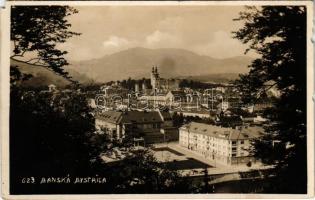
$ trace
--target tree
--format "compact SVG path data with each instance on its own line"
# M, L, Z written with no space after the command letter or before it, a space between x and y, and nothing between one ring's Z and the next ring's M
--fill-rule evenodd
M67 77L68 73L64 71L62 67L69 64L64 56L68 52L57 49L57 43L64 43L69 38L75 35L79 35L79 33L73 32L68 30L71 25L67 20L66 17L78 12L76 10L68 6L13 6L11 10L11 40L13 44L13 51L10 58L18 60L30 64L44 66L63 76Z
M249 65L250 70L248 74L241 75L236 82L242 93L244 102L255 102L265 93L272 88L280 91L280 96L276 99L272 114L269 118L274 122L266 131L270 134L256 142L256 155L265 161L276 165L275 171L276 177L274 180L273 188L266 188L269 192L288 193L305 193L307 188L306 141L306 7L302 6L264 6L259 8L253 7L247 7L247 11L241 12L237 21L244 21L244 26L236 32L235 31L233 36L249 46L245 53L249 51L254 51L260 56ZM279 141L278 146L270 140Z
M31 74L27 74L21 73L17 66L11 66L10 71L10 80L11 86L16 86L14 85L18 84L23 81L28 80L33 77Z
M159 162L157 160L149 149L139 150L132 150L132 140L128 137L121 143L110 141L105 135L95 134L94 118L84 94L75 92L67 93L55 93L31 90L24 88L11 90L10 107L10 186L12 194L22 194L57 193L62 194L79 193L173 193L189 191L189 184L178 172ZM65 183L57 184L40 184L41 177L67 177L68 173L72 180L76 177L106 177L106 183L100 184L69 184ZM111 150L115 147L131 148L125 158L112 163L104 163L101 154ZM37 182L33 184L25 184L20 181L24 177L34 177Z
M128 147L132 145L130 140L126 143L118 144L108 141L105 135L95 135L94 119L92 112L88 106L85 94L76 92L78 85L71 85L71 92L49 92L38 89L32 89L12 84L10 95L10 193L15 194L37 194L42 193L47 194L100 193L123 192L133 193L164 192L182 192L186 191L187 182L182 181L179 174L162 166L148 150L136 152L119 162L117 167L104 162L99 156L112 145ZM72 36L78 34L67 30L71 25L67 22L66 17L77 12L76 10L67 6L13 6L12 10L11 39L13 46L12 59L17 59L25 63L46 67L59 74L67 77L67 73L62 68L68 64L64 56L67 52L57 49L57 44L62 43ZM41 177L67 177L67 173L71 177L88 177L97 175L108 178L108 182L100 185L94 184L40 184ZM11 65L11 83L18 83L22 80L32 77L22 74L17 67ZM37 181L33 184L25 184L20 181L24 177L34 177ZM132 88L136 81L129 79L123 81L127 88Z
M47 92L35 91L20 88L19 90L15 89L11 91L10 107L10 176L11 192L18 193L29 193L41 191L44 193L54 191L54 185L50 188L39 184L41 177L47 177L52 176L63 177L69 175L73 177L78 176L87 176L95 173L93 169L101 151L100 146L94 144L92 140L94 128L94 119L91 113L84 95L74 93L69 95L48 93ZM38 190L30 190L30 186L24 184L20 182L21 177L35 177ZM70 191L67 185L60 184L58 191ZM64 190L60 187L64 185Z
M175 111L172 117L173 121L175 127L179 127L183 125L184 123L184 117L182 113L179 113L179 114L176 112Z

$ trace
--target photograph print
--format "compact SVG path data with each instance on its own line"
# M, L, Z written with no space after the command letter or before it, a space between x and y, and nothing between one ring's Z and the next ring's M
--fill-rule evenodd
M313 139L308 111L310 79L309 72L313 58L309 32L312 28L312 2L284 3L269 4L254 2L234 2L230 4L175 2L166 4L156 2L151 5L147 3L120 2L121 4L56 3L46 4L9 2L2 14L8 17L6 24L2 23L2 28L8 26L7 44L10 45L4 53L10 78L7 87L9 91L8 126L9 132L2 134L8 138L7 160L3 160L8 166L6 186L8 190L6 195L109 194L148 194L152 195L167 194L260 194L313 195L312 186L314 175L310 175L308 154L313 151Z

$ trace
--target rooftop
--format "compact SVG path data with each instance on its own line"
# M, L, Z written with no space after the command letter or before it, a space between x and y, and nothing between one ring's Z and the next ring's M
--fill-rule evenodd
M119 123L120 120L122 115L122 112L114 111L107 111L96 115L95 118L103 120L111 123L115 123L115 124Z
M186 96L186 93L184 91L176 90L172 90L174 91L170 91L169 93L175 96L179 97Z
M126 111L128 112L124 112L122 116L122 123L150 123L154 122L155 123L159 122L163 122L163 121L160 115L157 111Z
M172 120L172 116L171 116L170 112L166 111L160 111L161 114L164 120Z
M128 111L124 112L120 111L107 111L100 114L97 114L96 117L98 119L104 120L108 122L117 124L120 123L158 123L163 122L163 121L160 115L157 111L149 111L151 112L143 111Z
M185 130L189 130L190 132L209 136L223 139L232 140L240 140L251 139L260 137L264 135L264 131L262 127L250 127L239 129L235 129L216 126L202 123L192 122L188 124L181 127L181 129Z

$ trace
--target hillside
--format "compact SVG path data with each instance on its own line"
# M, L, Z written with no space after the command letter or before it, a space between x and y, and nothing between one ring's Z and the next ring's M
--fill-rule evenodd
M137 47L102 57L102 58L78 62L70 62L73 64L67 68L82 74L84 74L90 78L98 82L105 82L113 80L119 80L129 78L127 77L136 78L149 77L152 65L158 65L161 76L167 78L185 76L196 76L216 74L235 73L244 73L248 71L247 65L251 62L252 58L244 56L228 58L226 59L217 59L206 56L202 56L187 50L179 49L149 49Z
M77 71L70 68L65 67L65 71L67 71L72 78L72 80L76 80L77 81L81 84L85 84L86 85L95 83L92 79L86 76L85 74L78 72Z
M192 80L196 81L208 83L228 83L231 81L235 80L235 79L239 78L239 73L221 73L217 74L210 74L195 76L182 76L177 78L184 79Z
M23 73L27 74L31 74L33 77L29 80L23 82L23 86L30 86L34 87L47 86L50 84L53 84L59 87L63 87L71 83L70 82L70 81L63 77L46 68L41 66L37 66L20 62L16 60L11 59L10 64L12 66L17 66L19 70Z

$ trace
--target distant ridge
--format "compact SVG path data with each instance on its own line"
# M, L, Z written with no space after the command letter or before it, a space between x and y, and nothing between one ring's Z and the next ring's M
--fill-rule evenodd
M229 82L237 79L238 77L239 79L239 74L237 73L221 73L217 74L210 74L195 76L185 76L179 77L177 78L184 79L198 81L208 83L229 83Z
M105 56L101 58L77 62L71 61L72 65L66 68L85 75L97 82L107 82L107 81L127 79L128 77L135 78L140 78L144 77L149 78L152 65L158 65L162 77L169 78L174 77L197 76L216 74L223 74L227 73L232 74L239 74L249 72L247 67L253 59L246 56L230 57L232 58L220 59L212 58L208 56L203 56L187 50L181 49L164 48L162 49L149 49L140 47L136 47Z
M12 59L10 61L10 66L17 66L19 70L23 73L27 74L31 74L33 77L29 80L27 80L22 82L23 86L40 87L44 86L48 86L49 84L53 84L59 87L63 87L71 83L70 82L70 81L60 75L57 74L45 67L41 66L33 65L22 62Z

